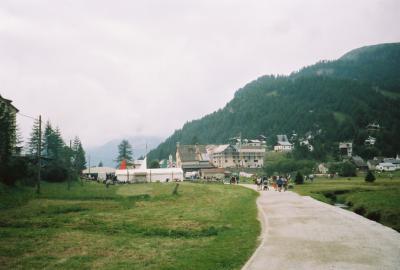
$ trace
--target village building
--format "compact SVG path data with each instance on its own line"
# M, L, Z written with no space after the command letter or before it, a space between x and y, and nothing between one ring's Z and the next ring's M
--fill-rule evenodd
M90 167L82 171L82 174L87 177L90 178L97 180L105 180L107 179L107 175L114 176L116 171L116 169L111 167Z
M255 146L248 144L250 145L241 145L239 149L238 150L238 167L247 168L259 168L263 167L263 164L266 150L264 146L260 145L259 146Z
M202 169L210 169L216 167L212 163L206 149L206 145L181 145L177 142L176 161L176 167L182 169L184 173L189 172L195 171L199 171Z
M212 169L201 169L200 174L203 179L221 180L223 180L225 177L225 169L223 168L214 168Z
M303 139L301 140L300 140L299 144L302 145L306 146L311 153L314 149L313 144L312 146L308 139Z
M369 145L371 146L375 145L376 141L376 138L372 137L373 136L368 136L368 137L364 142L365 145Z
M367 164L369 170L376 170L377 164L378 166L380 162L378 160L372 159L373 160L369 160L368 159Z
M147 168L147 157L143 161L141 166L136 168L128 168L116 170L115 174L117 178L117 181L122 182L132 183L151 182L161 182L178 181L182 181L184 178L183 170L180 168L161 168L151 169Z
M384 171L394 171L396 170L396 166L394 164L390 163L382 162L384 163L379 163L376 167L377 170Z
M220 168L259 168L263 166L264 159L266 150L266 144L265 140L250 140L244 139L243 141L239 140L235 141L235 144L214 145L210 145L206 148L209 156L214 166Z
M293 144L288 141L287 135L277 135L277 143L274 147L274 151L277 152L292 151L293 149Z
M368 168L368 166L366 162L359 156L352 156L351 158L351 162L360 170L367 170Z
M384 158L383 161L385 163L390 163L394 165L396 170L400 170L400 159L398 155L396 158Z
M160 168L174 168L176 167L176 163L173 161L172 154L171 156L170 154L168 159L163 159L159 162Z
M4 98L0 95L0 109L1 107L0 113L9 114L10 116L11 125L9 125L10 129L12 126L16 127L16 115L19 111L12 103L12 101ZM10 134L11 137L9 141L14 143L14 145L11 145L13 149L15 148L16 138L16 128ZM0 115L0 119L4 117L4 115Z
M179 181L183 181L184 178L182 169L178 168L158 168L156 169L136 169L116 170L115 174L119 182L135 183L152 182L160 182Z
M370 132L375 132L380 130L381 128L379 124L377 123L369 123L367 126L367 131Z
M322 174L328 174L329 170L329 169L327 165L323 163L322 163L318 165L318 172Z
M340 142L339 145L340 154L343 156L347 157L351 157L353 152L353 146L352 142Z
M0 95L0 106L5 108L5 112L6 112L10 113L15 123L16 115L19 111L12 103L12 101L4 98Z

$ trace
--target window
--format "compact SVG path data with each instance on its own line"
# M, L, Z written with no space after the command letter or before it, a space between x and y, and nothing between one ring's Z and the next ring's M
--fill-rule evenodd
M254 160L255 163L258 163L258 160Z
M228 160L225 160L225 163L228 163Z

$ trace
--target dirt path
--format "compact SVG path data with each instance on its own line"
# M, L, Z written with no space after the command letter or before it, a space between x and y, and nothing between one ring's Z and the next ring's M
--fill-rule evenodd
M257 201L260 218L263 224L262 241L259 247L243 268L245 270L294 269L298 270L303 269L347 269L351 270L364 269L400 269L400 233L378 223L369 220L352 212L345 210L320 202L309 197L303 197L291 192L263 191ZM242 185L253 189L257 188L253 185Z

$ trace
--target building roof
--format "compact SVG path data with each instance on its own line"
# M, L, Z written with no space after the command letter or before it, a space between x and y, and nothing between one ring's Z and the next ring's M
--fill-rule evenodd
M290 142L286 141L278 141L277 143L278 145L287 146L292 146L292 144Z
M190 164L182 164L182 169L187 169L185 170L192 169L201 169L214 168L214 166L212 164L208 163L192 163Z
M182 162L194 161L198 160L196 156L196 145L180 145L177 150L179 154L180 158Z
M383 161L385 163L400 164L400 160L393 158L384 158Z
M373 160L368 160L368 162L367 163L371 166L376 166L380 163L379 162L378 160L374 160L372 159Z
M352 142L340 142L339 144L339 148L343 148L352 147Z
M277 139L278 143L281 142L288 142L289 141L287 137L287 135L283 134L281 135L277 135Z
M384 163L380 163L377 165L381 166L390 167L394 167L396 166L392 163L382 162Z
M366 167L367 165L363 159L359 156L353 156L352 159L353 163L358 167Z
M225 151L230 145L228 144L223 144L225 145L220 145L214 148L212 152L215 153L220 153Z
M249 146L247 145L242 147L239 150L240 153L248 153L261 152L265 152L265 148L264 148L257 146Z
M115 173L116 169L111 167L91 167L82 171L83 174L89 174L89 169L91 174L94 173Z
M0 95L0 102L2 101L7 104L11 107L17 112L19 112L19 110L12 104L12 100L6 99Z

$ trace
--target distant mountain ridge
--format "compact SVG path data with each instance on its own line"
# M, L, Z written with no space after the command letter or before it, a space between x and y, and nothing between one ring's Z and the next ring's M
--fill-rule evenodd
M263 134L267 136L271 145L275 135L284 133L289 134L294 131L300 135L310 131L319 131L321 135L320 147L314 150L324 152L335 152L335 143L344 140L351 140L355 142L356 148L356 153L364 151L362 144L367 135L366 126L372 122L376 122L385 128L378 134L374 134L377 138L377 143L375 149L369 150L392 156L400 152L400 142L396 139L400 133L400 43L391 43L364 47L350 51L337 60L333 61L322 61L314 65L306 67L288 76L263 76L247 84L236 92L233 99L223 108L199 119L187 123L168 138L154 150L149 153L149 158L164 158L176 151L176 143L189 144L195 140L199 143L224 143L231 137L241 133L243 137L251 138Z
M130 137L111 140L103 145L95 147L90 147L85 149L88 163L88 157L90 154L90 160L91 166L97 166L101 160L103 166L116 167L117 163L114 161L118 154L118 146L123 139L127 139L130 143L132 145L134 158L137 159L142 156L145 156L146 152L146 143L147 145L147 152L154 148L161 143L163 139L161 137L149 136L134 136ZM86 165L89 166L89 164Z

